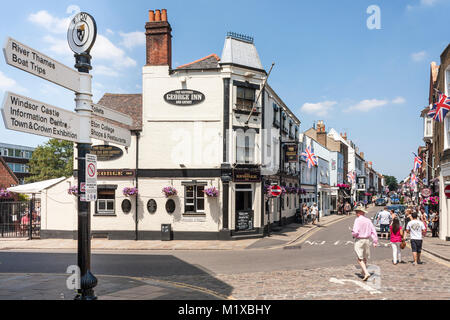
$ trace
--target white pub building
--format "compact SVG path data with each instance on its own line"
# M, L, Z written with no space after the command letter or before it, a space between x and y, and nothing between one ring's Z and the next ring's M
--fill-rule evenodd
M268 75L262 65L252 38L232 33L227 34L221 58L214 54L176 68L172 69L172 29L167 20L167 10L149 12L149 20L146 24L146 64L143 68L143 93L135 95L106 94L98 103L129 115L135 120L131 127L132 135L131 145L127 148L94 140L92 153L98 155L98 200L91 203L91 230L93 237L113 239L159 240L165 232L171 239L214 240L226 240L263 236L269 223L278 225L292 220L300 203L298 157L287 158L282 151L288 145L298 147L300 122L269 85L263 86ZM77 238L77 196L68 193L69 188L76 185L74 176L42 192L42 238ZM269 184L282 184L287 192L280 199L269 199L266 189Z

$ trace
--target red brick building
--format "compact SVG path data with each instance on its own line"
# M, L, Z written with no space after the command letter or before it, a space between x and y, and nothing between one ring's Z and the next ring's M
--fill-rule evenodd
M9 167L2 157L0 157L0 189L6 189L10 187L15 186L19 184L19 180L18 179ZM0 201L4 200L6 199L0 199Z

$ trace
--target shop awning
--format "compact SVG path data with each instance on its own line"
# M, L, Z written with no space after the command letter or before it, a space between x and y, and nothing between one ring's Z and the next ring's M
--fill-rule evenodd
M53 179L29 184L12 187L8 188L7 190L14 193L27 194L35 194L40 193L44 190L57 184L66 179L67 178L63 177L61 178Z

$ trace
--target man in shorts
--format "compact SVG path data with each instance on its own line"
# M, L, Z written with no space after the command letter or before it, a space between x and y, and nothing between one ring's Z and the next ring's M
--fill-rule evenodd
M367 261L370 257L370 239L372 239L375 248L378 244L378 238L376 230L371 220L364 216L368 212L362 207L356 207L354 210L357 216L352 231L352 235L355 240L354 250L355 250L357 256L357 260L362 269L363 273L363 281L367 281L370 275L367 269Z
M390 212L389 212L387 207L385 207L384 210L379 213L378 216L377 222L381 223L380 224L380 226L381 238L385 237L387 240L389 236L389 227L392 220L392 217Z
M413 265L422 264L420 257L422 249L423 236L426 231L426 227L422 221L417 219L418 217L418 213L413 211L412 216L412 220L407 224L406 231L410 236L411 242L411 246L414 259Z

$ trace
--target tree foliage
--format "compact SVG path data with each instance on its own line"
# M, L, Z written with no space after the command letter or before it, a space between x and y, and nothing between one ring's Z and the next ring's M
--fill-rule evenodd
M392 176L384 176L385 178L385 183L389 188L390 191L397 191L398 187L398 182L396 178Z
M27 183L31 183L46 180L64 177L69 177L73 175L73 159L74 147L72 142L52 139L43 145L38 147L33 153L32 157L29 162L30 172L31 176L25 179Z

